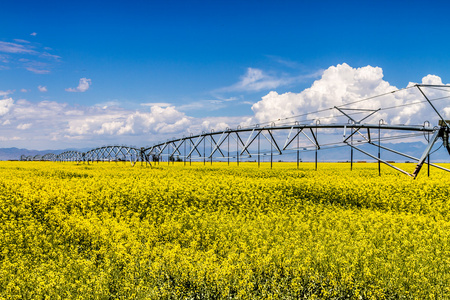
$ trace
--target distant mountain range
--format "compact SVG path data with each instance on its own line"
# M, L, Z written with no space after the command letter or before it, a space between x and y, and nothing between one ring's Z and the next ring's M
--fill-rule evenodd
M42 155L49 153L59 154L66 151L73 150L83 152L87 152L91 148L50 150L34 150L14 148L0 148L0 160L20 160L21 155L29 156ZM325 162L335 162L350 161L351 153L350 147L345 146L337 148L318 150L318 161ZM411 143L383 144L384 146L414 157L420 158L427 145L420 142L413 142ZM432 162L450 162L450 155L444 147L438 147L443 143L436 143L431 156ZM413 160L382 149L381 152L381 159L386 160L399 162L414 161ZM284 152L282 156L275 155L277 151L274 151L273 161L296 161L297 157L296 151ZM353 161L375 161L374 159L354 149L353 154ZM315 161L315 151L300 151L300 159L303 161ZM366 144L364 144L359 147L377 157L378 152L377 147ZM267 153L261 156L261 161L270 161L270 150L261 150L261 153ZM242 161L253 161L257 160L257 156L250 157L242 156ZM235 152L230 154L233 157L236 153ZM163 155L163 160L167 157Z
M74 150L82 152L90 150L88 149L72 149L50 150L37 150L21 149L13 147L11 148L0 148L0 160L20 160L21 155L30 156L40 155L44 155L48 153L60 154L61 153L70 150Z

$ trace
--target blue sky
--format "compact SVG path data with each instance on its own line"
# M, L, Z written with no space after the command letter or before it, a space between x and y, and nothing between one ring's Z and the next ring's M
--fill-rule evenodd
M271 112L271 105L259 105L274 91L278 96L288 93L299 93L311 87L331 67L347 65L354 71L368 66L381 68L382 76L377 77L378 82L399 88L406 87L409 82L421 82L426 75L436 75L445 83L450 81L449 3L444 2L392 1L108 1L23 1L3 1L0 5L0 102L0 147L54 148L80 147L114 143L150 144L166 137L180 135L193 131L265 121L257 118L258 108L265 107Z

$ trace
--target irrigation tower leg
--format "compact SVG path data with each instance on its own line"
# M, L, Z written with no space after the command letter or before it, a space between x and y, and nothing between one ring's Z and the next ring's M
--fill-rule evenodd
M260 168L260 136L258 133L258 168Z
M229 133L227 139L228 144L227 155L228 153L227 157L228 167L230 164L230 135Z
M271 170L273 167L273 145L271 141L271 157L270 155L271 163Z
M299 169L299 136L297 132L297 169ZM298 132L301 130L297 129Z
M237 138L236 140L237 146L236 144L237 148L237 166L239 166L239 137L237 133L236 134Z
M378 171L380 177L381 175L381 144L380 127L378 129Z
M351 156L350 167L351 167L350 169L352 172L353 168L353 147L351 147ZM353 129L352 127L351 134L352 134L351 137L351 143L353 146Z
M318 142L316 141L315 157L315 169L317 172L318 164ZM317 127L316 130L316 140L318 140L317 131Z
M427 158L427 164L428 162L427 169L427 174L429 178L430 176L430 153ZM428 142L430 138L430 133L428 131Z

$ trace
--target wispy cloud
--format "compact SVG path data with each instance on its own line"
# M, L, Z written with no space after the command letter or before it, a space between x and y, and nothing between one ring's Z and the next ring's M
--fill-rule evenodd
M290 83L285 79L281 78L277 78L268 75L261 70L256 68L247 68L247 73L240 77L240 81L236 83L231 86L223 88L222 91L247 91L254 92L263 90L274 89L278 87Z
M36 74L47 74L51 72L48 70L38 69L31 67L26 67L26 71L27 70Z
M37 34L38 33L34 32L29 35L33 36L36 36Z
M0 62L7 63L9 62L9 56L4 54L0 54Z
M121 104L120 101L116 100L109 100L111 101L107 101L95 104L96 107L100 107L104 109L114 107L120 107Z
M37 52L35 50L31 49L31 46L8 42L4 42L0 41L0 52L11 53L20 53L33 54L37 54Z
M303 67L299 62L293 61L279 56L273 55L266 55L268 58L275 62L279 64L287 67L293 69L299 69Z
M239 98L233 97L225 98L217 97L217 99L210 99L194 101L177 107L179 110L184 111L196 111L194 110L201 111L199 110L208 111L216 111L220 109L222 109L230 105L230 103L237 100Z
M224 107L224 106L221 101L217 100L199 100L201 101L196 101L186 104L182 105L177 108L181 110L182 111L191 111L196 110L211 111L220 109Z
M62 58L60 56L47 53L48 52L45 52L40 55L43 57L53 59L58 61Z
M6 90L8 91L0 91L0 97L5 97L13 93L15 91L11 90Z
M141 106L147 106L151 107L154 106L163 107L167 107L172 106L172 104L164 102L151 102L149 103L141 103Z
M70 92L84 92L88 90L91 84L91 79L83 78L81 78L79 82L79 85L75 88L66 88L65 91Z
M1 62L7 65L0 66L1 69L8 69L12 66L16 65L36 74L45 74L50 73L51 68L55 62L60 62L61 58L60 56L49 53L48 50L44 50L40 44L21 39L14 39L14 42L6 42L0 41L0 62Z
M20 43L28 44L31 42L26 40L20 39L14 39L15 42Z
M43 86L39 85L38 88L39 91L42 92L47 92L48 91L46 86Z
M322 72L315 72L311 74L303 75L296 75L294 76L287 74L276 75L274 71L272 74L264 72L263 70L249 67L244 75L241 76L238 82L230 86L221 88L214 91L219 93L226 92L257 92L270 90L274 90L279 87L291 85L291 84L303 81L308 78L314 78L318 76Z

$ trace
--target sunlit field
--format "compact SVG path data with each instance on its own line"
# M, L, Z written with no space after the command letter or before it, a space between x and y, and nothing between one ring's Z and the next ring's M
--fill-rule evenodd
M133 167L128 163L101 163L87 164L38 162L0 162L0 298L33 299L85 298L100 299L398 299L450 299L450 174L434 169L428 178L425 166L416 181L382 165L382 176L378 176L378 165L373 163L355 164L352 172L348 163L320 163L316 172L313 163L286 163L262 164L260 169L256 163L230 164L225 163L159 164L151 168L137 164ZM410 171L414 169L413 164L400 166Z

